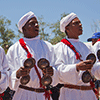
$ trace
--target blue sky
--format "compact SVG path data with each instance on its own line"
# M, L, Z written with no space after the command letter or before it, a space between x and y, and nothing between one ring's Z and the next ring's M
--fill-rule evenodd
M29 11L33 11L37 17L41 17L39 16L43 15L44 19L45 22L49 23L53 23L60 19L62 13L69 13L73 12L76 13L80 20L81 20L83 28L83 35L80 36L80 40L83 42L86 42L87 40L87 38L91 37L95 31L94 27L92 30L91 28L94 24L95 21L98 25L99 26L98 22L100 21L100 0L0 0L0 16L2 15L8 19L11 20L11 30L12 28L15 32L16 34L16 28L15 24L17 24L20 17ZM96 30L99 31L100 31L100 30Z

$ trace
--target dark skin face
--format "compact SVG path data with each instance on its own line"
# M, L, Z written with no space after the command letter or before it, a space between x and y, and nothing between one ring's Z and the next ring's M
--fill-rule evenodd
M68 39L69 38L74 39L78 39L81 34L82 36L82 25L79 19L76 17L76 18L72 20L69 24L69 25L66 26L65 29L67 32ZM83 71L91 69L93 66L92 60L84 60L86 61L82 61L76 64L76 70L78 71L82 70Z
M68 38L77 39L80 37L78 36L82 34L82 25L79 19L77 17L71 21L68 26L65 27L65 31L66 30L68 34Z
M39 35L39 27L37 19L34 17L29 20L28 21L24 26L22 29L23 29L23 31L24 37L29 38L33 38Z
M39 35L39 27L37 19L34 17L29 20L27 22L22 29L23 29L23 31L24 37L29 38L33 38ZM16 74L17 78L20 78L20 76L24 76L29 75L29 73L31 69L27 69L23 67L25 66L21 67L17 70ZM48 73L47 74L52 76L53 74L53 69L54 68L50 67L43 71L44 74Z

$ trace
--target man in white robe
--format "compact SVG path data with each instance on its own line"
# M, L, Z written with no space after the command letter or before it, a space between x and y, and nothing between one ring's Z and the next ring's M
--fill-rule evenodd
M40 85L40 81L34 66L30 71L30 73L24 69L26 68L21 69L21 66L22 68L24 62L27 58L27 52L22 47L19 41L10 47L7 53L7 57L11 73L10 86L10 88L16 91L14 96L13 99L14 100L45 100L44 92L39 92L39 93L35 91L27 90L28 89L19 88L20 83L21 85L20 80L21 76L25 76L25 74L29 74L30 76L30 80L25 86L29 87L36 89L41 89ZM45 58L50 62L50 66L53 66L54 58L54 54L52 45L48 42L46 41L40 40L39 33L39 27L38 22L36 17L32 11L31 11L22 16L18 23L18 27L20 31L24 34L24 38L23 39L26 45L26 46L34 59L35 59L37 68L39 72L41 77L43 76L43 75L42 71L38 68L37 63L38 62L40 58ZM48 74L49 74L53 74L53 76L51 75L53 79L53 80L52 84L55 85L57 84L57 76L58 76L55 69L51 67L50 73L47 70Z
M65 44L62 42L57 43L54 47L55 49L55 54L57 59L56 62L56 66L59 73L59 76L60 82L64 84L65 85L61 90L60 95L60 99L58 100L97 100L97 99L94 92L93 91L90 85L90 83L84 83L82 80L82 76L85 70L92 70L93 74L97 73L96 72L95 67L94 69L92 62L91 64L91 60L86 60L86 58L90 53L90 51L85 44L79 41L79 36L82 35L82 25L79 19L75 13L72 13L67 16L63 18L62 19L60 22L60 28L61 32L65 32L67 36L67 40L71 43L70 47ZM81 59L76 59L76 57L75 53L77 52L78 54L79 52L80 58ZM75 50L70 48L74 48L72 47L72 44L75 48L76 49L76 52L75 52L74 52ZM99 77L100 79L100 76Z
M1 94L6 90L9 85L9 70L8 63L6 58L4 49L0 46L0 94Z

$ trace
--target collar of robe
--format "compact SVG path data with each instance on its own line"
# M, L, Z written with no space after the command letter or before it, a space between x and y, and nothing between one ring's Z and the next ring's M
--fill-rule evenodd
M36 40L40 39L40 36L37 36L33 38L28 38L24 37L23 39L25 40L32 41L32 40Z

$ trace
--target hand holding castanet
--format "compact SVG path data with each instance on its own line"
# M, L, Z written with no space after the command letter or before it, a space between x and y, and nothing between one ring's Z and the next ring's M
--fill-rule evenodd
M93 74L92 76L91 72L88 71L90 70L86 70L82 75L82 81L85 83L87 83L91 81ZM92 53L88 55L86 59L87 60L91 60L91 64L94 64L96 61L96 56Z
M51 77L53 74L53 69L50 65L49 61L47 59L43 58L42 58L37 62L39 63L37 63L39 68L41 69L43 73L43 77L41 79L41 83L45 86L47 86L51 84L52 82L52 78Z
M21 67L17 72L17 76L16 74L17 77L20 76L18 77L22 76L20 80L20 82L22 85L26 85L30 80L29 71L30 73L31 68L33 68L36 62L34 58L29 58L27 59L26 59L23 65L25 67Z

